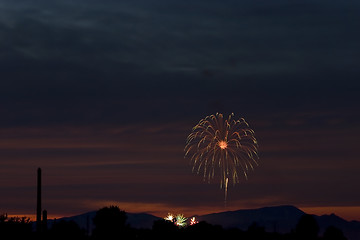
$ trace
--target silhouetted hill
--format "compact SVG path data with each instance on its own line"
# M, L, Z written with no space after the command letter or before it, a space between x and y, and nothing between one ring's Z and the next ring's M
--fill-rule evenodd
M210 214L196 217L201 221L205 221L209 223L223 226L225 228L238 228L243 230L247 230L250 225L254 222L258 223L260 226L264 226L267 232L274 232L287 233L291 231L296 225L300 217L306 213L293 206L279 206L277 207L267 207L256 209L230 211Z
M259 225L264 227L267 232L289 233L294 229L300 218L305 212L293 206L288 206L283 206L267 207L256 209L230 211L210 214L201 216L197 216L198 220L207 222L213 224L221 225L225 228L238 228L246 231L250 225L255 222ZM330 215L314 216L320 227L320 235L322 235L327 227L334 226L342 230L345 236L350 240L360 240L360 221L347 221L333 214Z
M315 216L315 217L320 227L320 234L322 234L325 229L329 226L334 226L342 230L343 231L345 236L350 240L359 240L360 238L360 222L358 221L350 221L350 222L343 219L334 214L329 215Z
M130 226L134 228L138 228L151 229L153 225L153 222L162 218L157 217L150 214L144 213L129 213L127 214L128 218L127 221L130 225Z
M214 225L221 225L224 229L237 228L243 230L247 230L250 225L255 222L260 226L264 227L267 232L290 233L296 226L301 216L306 213L293 206L284 205L284 206L267 207L256 209L250 209L233 211L229 211L198 216L195 216L198 221L205 221ZM322 235L326 228L330 226L334 226L342 230L345 236L350 240L360 240L360 221L347 221L333 214L330 215L314 216L318 223L320 228L320 235ZM162 218L145 213L127 213L127 224L134 228L138 228L151 229L154 221L161 219ZM79 215L59 219L56 221L65 220L74 220L81 228L86 229L91 232L93 228L93 224L92 219L95 217L96 211L94 211ZM49 225L51 225L53 221L49 220Z
M161 218L145 213L126 213L127 215L127 222L125 222L133 228L138 228L151 229L154 221L161 219ZM66 217L55 220L49 220L48 224L50 228L54 221L59 221L63 220L67 221L71 221L71 220L75 222L79 225L79 227L88 231L90 234L94 226L93 225L93 219L96 215L96 211L92 211L92 212L85 213L80 215L70 217Z

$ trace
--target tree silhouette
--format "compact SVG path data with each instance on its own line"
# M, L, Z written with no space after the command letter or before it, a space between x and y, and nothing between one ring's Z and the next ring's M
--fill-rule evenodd
M319 226L316 220L312 215L308 214L304 214L299 220L299 221L296 226L296 230L295 232L296 234L299 239L310 240L317 239L319 231Z
M324 240L347 240L347 239L343 234L342 230L339 229L333 226L329 226L325 231L323 237Z
M73 221L68 221L62 220L54 223L52 227L47 236L51 239L70 239L84 239L86 236L85 231L80 229L80 228L77 223Z
M256 222L253 222L248 228L247 234L249 239L253 239L255 240L260 239L264 239L265 234L266 236L265 228L261 226Z
M194 239L221 239L224 237L223 234L224 231L220 225L213 225L204 221L200 221L200 222L194 225L189 226L185 229L187 234L187 238Z
M127 216L125 211L120 210L118 206L111 206L109 207L105 207L97 211L97 212L93 220L95 227L93 232L93 236L98 239L120 239L121 235L125 233L126 222Z
M170 235L172 239L177 239L179 230L177 226L172 222L164 219L160 219L153 222L152 233L153 234L152 239L168 239Z
M7 213L3 213L5 214L1 214L0 217L0 224L6 223L4 222L6 221L8 217Z
M8 238L17 239L24 238L32 235L32 223L28 217L10 217L10 219L6 213L0 215L0 239L4 238L4 239Z

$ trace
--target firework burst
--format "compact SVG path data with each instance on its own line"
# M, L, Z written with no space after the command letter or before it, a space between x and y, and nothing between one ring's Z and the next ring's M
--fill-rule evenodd
M179 214L176 216L175 226L176 225L179 227L185 227L186 225L187 218L185 217L183 216L185 215Z
M198 223L198 222L195 217L192 217L190 220L190 225L194 225Z
M175 218L175 216L173 214L169 213L164 219L168 221L173 222Z
M164 219L167 221L173 222L176 226L180 227L184 227L188 224L186 224L187 218L182 214L177 214L176 216L172 214L169 213Z
M200 121L192 130L191 134L187 138L185 149L185 157L188 157L193 167L192 170L198 174L202 173L203 177L209 181L215 177L220 179L220 187L224 188L225 192L225 203L226 203L228 183L235 184L239 182L239 175L244 175L247 180L248 175L248 171L258 165L258 146L254 131L250 128L248 123L242 117L238 120L233 119L235 114L230 114L228 118L224 118L222 114L218 114L208 116Z

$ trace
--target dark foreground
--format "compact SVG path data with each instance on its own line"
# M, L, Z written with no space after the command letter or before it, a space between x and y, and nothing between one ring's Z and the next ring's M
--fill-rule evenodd
M19 218L8 218L6 214L0 215L0 239L60 239L115 239L167 239L171 240L182 239L227 239L250 240L345 240L342 230L330 225L320 237L319 233L319 227L314 217L306 214L301 217L295 229L288 233L282 234L275 232L266 232L264 227L260 226L255 222L245 231L235 228L229 229L225 229L218 225L213 225L203 221L193 225L183 227L179 227L173 222L165 220L158 220L153 223L152 229L137 229L130 226L126 225L126 213L115 206L111 206L100 209L93 220L95 227L91 233L81 228L73 221L59 221L54 223L50 229L43 225L40 232L34 231L34 223L25 217Z

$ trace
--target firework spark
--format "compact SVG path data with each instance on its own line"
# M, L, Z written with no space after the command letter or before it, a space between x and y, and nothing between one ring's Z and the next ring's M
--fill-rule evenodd
M173 222L175 218L174 215L169 213L164 219L168 221L169 221Z
M198 222L195 217L192 217L190 220L190 225L194 225L198 223Z
M164 219L168 221L173 222L176 226L181 227L185 227L186 225L187 218L182 214L177 214L176 216L172 214L169 213Z
M187 218L185 217L183 216L185 215L179 214L176 216L176 219L175 224L179 227L185 227L186 225Z
M228 118L224 118L222 114L218 114L208 116L200 121L192 130L191 134L187 138L185 149L185 157L189 157L193 167L192 170L198 174L202 173L204 178L209 181L215 177L220 179L220 187L224 188L225 192L225 204L227 197L227 191L229 182L234 184L239 183L239 175L243 174L247 180L249 169L254 170L254 167L258 165L258 146L254 131L250 128L248 123L242 117L238 120L233 119L235 114L230 114Z

